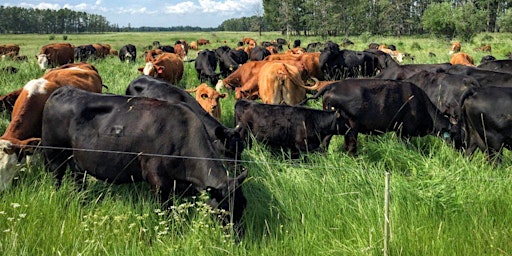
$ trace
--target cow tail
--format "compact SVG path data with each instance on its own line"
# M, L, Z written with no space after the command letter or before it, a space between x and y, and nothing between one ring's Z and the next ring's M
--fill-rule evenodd
M327 86L326 86L322 88L314 95L310 97L308 97L298 104L299 105L303 105L307 103L307 101L311 100L312 99L317 99L322 96L326 91L330 90L332 84Z

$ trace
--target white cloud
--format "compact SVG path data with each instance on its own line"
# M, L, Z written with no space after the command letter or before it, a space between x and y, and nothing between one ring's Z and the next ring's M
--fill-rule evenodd
M43 9L61 9L60 5L58 4L44 3L46 2L35 4L31 4L22 2L22 3L19 4L20 7L26 8Z
M164 12L170 14L182 14L193 13L199 11L200 11L199 7L192 2L188 1L184 2L183 2L173 5L167 5Z

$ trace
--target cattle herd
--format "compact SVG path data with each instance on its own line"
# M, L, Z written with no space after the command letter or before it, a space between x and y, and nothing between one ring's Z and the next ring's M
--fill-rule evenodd
M157 40L144 51L145 66L138 69L142 74L127 86L125 95L109 95L101 93L104 86L97 70L88 60L114 54L123 62L136 62L137 48L130 43L115 51L108 45L97 44L74 46L68 43L44 45L37 56L37 64L47 71L41 78L29 81L24 87L1 97L4 109L12 112L11 120L0 140L0 190L6 189L17 174L18 163L28 154L41 153L48 169L54 173L59 185L68 166L79 184L86 173L98 179L113 183L126 183L145 180L158 195L163 206L169 206L171 193L193 194L206 189L210 190L210 205L230 211L232 220L237 228L247 202L240 187L248 173L240 163L244 149L251 146L251 137L272 147L290 150L292 157L316 151L326 152L333 135L344 135L343 149L353 155L357 154L357 133L376 134L395 132L401 138L430 135L438 137L469 156L478 148L487 154L489 161L499 164L502 149L512 147L512 60L497 60L489 55L478 67L468 54L461 52L460 43L455 42L450 50L451 63L423 64L400 64L406 54L400 52L392 45L369 44L367 49L359 51L344 48L349 42L339 45L331 41L311 43L304 49L298 39L291 46L285 39L258 43L252 38L243 38L234 49L226 45L213 50L197 48L210 45L209 40L202 39L189 43L181 39L173 45L161 45ZM232 91L235 98L233 129L221 123L220 100L230 95L223 91ZM200 85L193 89L185 90L177 86L184 76L184 62L193 62ZM19 45L0 45L1 58L19 58ZM322 97L322 110L307 106L308 102ZM198 50L196 59L187 59L188 50Z

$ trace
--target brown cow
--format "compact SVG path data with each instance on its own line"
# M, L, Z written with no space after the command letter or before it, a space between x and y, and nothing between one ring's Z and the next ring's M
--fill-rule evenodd
M0 139L0 191L8 187L19 170L18 161L21 157L33 151L30 146L39 143L41 135L42 119L43 108L50 94L58 88L65 86L74 86L81 89L100 93L102 89L102 80L94 66L84 63L78 64L69 64L49 71L40 78L29 81L22 89L14 105L12 113L11 121Z
M15 102L19 96L22 91L22 89L20 89L13 91L8 93L8 94L0 96L0 112L5 111L10 112L8 113L12 112Z
M198 50L198 46L197 42L193 41L191 43L190 41L189 48L189 49L196 50Z
M492 51L492 49L490 45L483 45L483 46L475 48L474 47L474 51L490 52Z
M275 62L267 62L261 69L258 76L259 97L260 97L263 103L270 104L279 104L296 105L306 98L306 89L308 89L301 78L301 75L296 66L290 64Z
M450 63L453 65L459 64L469 66L475 66L474 63L473 58L469 55L465 53L461 52L459 52L454 54L453 54L450 59Z
M215 118L220 121L221 119L221 112L220 99L225 97L228 95L225 93L220 93L215 90L211 87L204 83L193 89L185 90L188 92L195 92L195 97L203 109Z
M324 75L320 68L319 60L320 52L306 52L302 54L273 54L266 57L265 59L270 61L275 60L294 60L302 62L304 66L309 73L309 77L314 77L320 80L324 80Z
M177 54L181 59L185 60L187 56L187 52L185 50L185 46L181 43L174 45L174 50L175 54Z
M461 46L460 42L456 41L457 42L452 43L449 53L451 55L453 54L461 51Z
M152 61L146 63L145 67L137 69L145 75L147 75L164 80L172 84L177 85L181 80L183 76L184 69L184 65L182 60L177 54L173 53L168 53L164 52L156 57L156 59Z
M145 62L151 62L155 60L157 56L164 53L164 51L160 49L152 49L150 50L146 50L144 54L145 54Z
M3 44L5 45L0 45L0 55L5 55L11 53L15 56L19 54L20 48L18 44Z
M47 69L50 67L55 67L74 62L74 48L71 44L67 43L52 43L54 44L49 44L42 47L40 54L36 55L37 61L41 69Z
M197 42L198 45L205 45L210 44L209 40L205 39L201 39L203 38L197 40Z

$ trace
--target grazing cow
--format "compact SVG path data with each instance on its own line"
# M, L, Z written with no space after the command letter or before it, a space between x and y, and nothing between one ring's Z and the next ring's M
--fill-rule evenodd
M231 49L227 46L223 46L216 49L215 52L219 62L219 68L221 72L221 75L225 78L235 71L243 64L247 62L249 58L246 52L240 49Z
M189 47L186 41L184 40L179 40L175 42L174 49L174 53L176 53L181 59L185 60L187 56Z
M136 60L136 46L132 44L127 44L122 47L119 52L119 58L121 62L135 62Z
M319 52L324 46L324 44L320 42L312 42L307 45L306 50L308 52Z
M368 49L373 49L378 50L380 45L377 43L373 43L375 42L371 43L368 45Z
M249 60L254 61L260 61L264 59L268 56L271 55L270 51L265 48L261 46L257 46L253 48L252 48L249 55Z
M5 95L0 96L0 112L6 111L7 112L11 113L13 109L14 105L16 101L23 89L22 88L8 93Z
M243 127L242 132L242 138L247 139L249 133L253 134L256 140L260 141L272 146L290 149L293 155L302 152L327 151L332 136L343 134L347 131L348 126L345 118L335 111L314 109L298 106L274 105L264 104L246 100L238 100L235 104L235 122L237 126Z
M45 74L40 78L29 81L23 88L14 104L11 120L4 133L0 138L0 191L8 187L18 171L18 160L33 151L32 146L39 143L41 136L42 117L44 105L50 94L58 88L64 86L71 86L95 92L101 92L102 88L102 80L94 66L84 63L78 64L70 64L64 65L59 68L53 69Z
M197 42L193 41L191 43L190 41L189 48L190 49L198 51L196 50L198 50L198 46Z
M324 75L320 68L319 57L320 59L320 52L316 52L312 53L307 52L302 54L274 54L267 57L266 56L266 60L270 61L281 60L292 60L301 62L304 66L308 73L309 77L313 77L323 81Z
M448 73L453 74L467 75L475 78L482 87L496 86L501 87L512 87L512 74L510 73L498 72L469 66L461 65L454 65L445 71Z
M11 54L14 56L16 56L19 54L20 48L18 44L2 44L4 45L0 45L0 55L4 55Z
M132 81L129 85L126 91L126 95L146 97L173 102L184 102L189 105L205 125L212 141L219 152L228 159L232 159L239 160L243 151L245 146L242 140L240 139L239 128L228 128L223 125L218 120L214 118L203 109L196 99L195 99L187 92L175 86L148 76L140 76L140 77Z
M485 62L477 66L478 68L488 70L499 72L510 73L512 73L512 60L508 59L503 59L505 60L494 60Z
M197 73L197 77L201 82L209 81L213 85L217 84L220 74L215 72L217 65L217 58L215 52L207 49L198 52L198 54L195 60L195 68Z
M301 40L300 39L295 39L297 40L294 40L292 49L293 48L300 47L301 45Z
M405 138L413 136L424 136L430 134L441 134L446 138L452 138L457 134L457 130L443 114L433 104L423 90L409 82L404 81L361 78L362 79L348 79L325 87L312 97L307 99L315 99L323 95L323 109L327 110L332 109L337 110L346 115L348 119L349 129L345 136L344 147L349 153L356 154L357 148L357 133L372 134L379 134L391 131L395 131L400 137Z
M421 71L406 80L411 82L423 90L440 111L443 114L449 117L452 124L457 124L460 116L461 111L460 100L463 93L469 89L476 87L480 87L480 84L472 77L465 75L458 75L446 73L437 73L426 71Z
M163 53L165 53L160 49L151 49L153 50L149 50L145 51L145 62L151 62L155 60L157 56Z
M221 110L220 99L226 97L227 95L226 93L222 93L222 94L218 92L213 88L204 83L193 89L185 90L188 92L195 92L195 97L203 109L215 118L220 121L221 119Z
M295 66L284 63L274 62L269 62L264 64L259 73L258 76L259 97L261 98L263 103L270 104L282 104L295 105L301 102L306 96L306 88L302 79L301 78L301 74Z
M95 43L91 45L96 49L96 54L97 58L103 58L107 57L110 53L111 47L109 44L103 44Z
M197 40L197 42L198 45L206 45L210 44L210 41L206 39L201 39L203 38Z
M472 156L477 147L487 154L488 160L497 163L501 163L502 151L503 147L512 150L512 88L496 87L492 86L483 88L474 88L465 92L461 99L463 126L465 133L465 140L467 148L466 154Z
M164 46L160 46L156 49L159 49L163 51L163 52L174 53L175 53L175 50L173 46L169 45L162 45Z
M453 54L450 59L450 63L453 65L457 65L457 64L469 66L475 66L473 58L471 56L467 54L462 52L458 52Z
M173 84L178 84L181 80L183 76L184 69L184 65L182 60L177 54L171 53L163 53L158 55L154 61L146 62L145 67L137 69L145 75L153 76L153 77L164 80Z
M190 191L180 191L190 186L194 194L208 189L211 197L208 203L213 207L218 207L230 213L237 232L246 204L246 200L240 187L247 174L247 171L235 178L230 178L210 140L203 123L185 103L173 103L142 97L132 97L94 93L71 87L63 87L55 91L50 97L44 109L44 118L42 130L42 151L46 165L55 175L59 187L68 166L78 182L88 174L100 180L115 184L139 182L146 181L159 197L160 201L165 208L172 205L173 185L177 184L179 194Z
M439 72L444 72L453 66L449 63L429 64L412 64L400 65L395 62L388 61L386 64L387 66L386 68L382 69L380 73L375 76L375 78L384 79L401 80L405 80L409 78L417 73L422 71Z
M36 55L37 61L40 68L44 70L53 67L55 67L74 62L74 49L72 45L68 43L52 43L54 44L49 44L42 47L40 54Z
M11 66L7 66L2 68L0 70L2 73L14 74L18 72L18 68Z
M483 46L475 48L474 47L474 51L490 52L492 51L492 49L490 45L483 45Z
M375 76L378 65L378 60L375 55L368 52L355 51L346 49L340 50L338 45L332 42L326 45L319 58L320 67L326 80L340 80L349 77L368 76Z
M497 60L494 56L490 55L485 55L487 56L483 56L481 59L480 65L488 62Z
M90 58L96 58L96 48L95 48L90 44L86 44L88 45L80 45L75 47L74 50L74 58L76 61L85 62Z
M450 48L449 54L451 55L453 54L461 51L461 46L460 42L456 41L457 42L453 42Z

